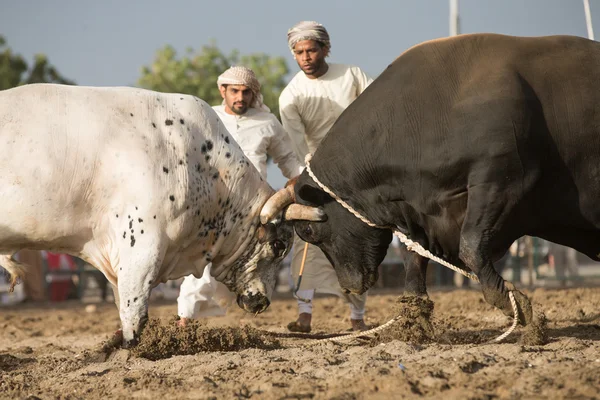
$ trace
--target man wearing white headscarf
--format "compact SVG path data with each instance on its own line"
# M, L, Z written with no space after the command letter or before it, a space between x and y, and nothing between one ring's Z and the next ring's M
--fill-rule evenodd
M251 69L239 65L230 68L218 77L217 84L223 100L222 104L213 107L226 128L264 179L267 179L267 155L270 155L285 177L291 179L302 172L303 166L295 154L289 137L278 120L263 103L263 98L260 89L260 83ZM201 317L223 315L235 296L222 284L214 279L210 274L210 265L205 268L202 278L198 279L191 275L186 277L182 283L178 300L178 313L181 325L185 325L187 319Z
M373 81L361 69L355 66L331 63L327 63L325 59L330 54L331 46L329 34L323 25L313 21L302 21L291 28L288 32L288 45L301 71L296 74L281 94L279 101L282 122L294 145L296 153L300 160L304 160L307 153L313 153L339 116L366 88ZM352 329L357 330L365 329L364 316L367 295L345 294L339 285L334 269L318 247L309 245L302 283L298 296L302 298L312 299L315 291L335 294L345 299L350 307ZM311 327L312 311L312 304L298 300L299 318L288 325L290 331L309 332ZM292 272L295 279L298 275L304 246L304 242L295 235L292 265Z

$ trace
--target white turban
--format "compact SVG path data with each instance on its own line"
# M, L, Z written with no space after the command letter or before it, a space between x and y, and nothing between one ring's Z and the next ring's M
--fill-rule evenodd
M253 103L249 106L259 109L269 110L267 106L263 104L263 97L260 91L261 85L253 71L247 67L239 66L232 66L220 75L217 80L217 85L219 88L223 85L243 85L248 87L253 93Z
M287 37L288 35L288 44L293 53L295 44L303 40L313 40L322 43L331 50L330 38L328 33L324 26L314 21L301 21L288 30Z

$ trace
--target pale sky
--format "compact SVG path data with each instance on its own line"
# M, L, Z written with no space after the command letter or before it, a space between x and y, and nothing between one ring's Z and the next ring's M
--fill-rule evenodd
M45 53L63 75L81 85L108 86L135 85L142 66L151 63L157 49L169 44L182 53L188 47L198 48L214 39L218 47L227 53L234 48L243 54L262 52L286 57L293 74L298 71L286 43L286 30L300 20L315 20L325 25L331 35L332 49L330 61L357 65L374 78L401 53L413 45L431 39L447 36L449 31L449 0L376 0L362 1L322 0L315 2L268 1L140 0L53 0L0 0L0 32L13 50L31 60L35 53ZM460 33L489 32L526 36L565 34L587 37L583 4L582 0L460 0ZM600 0L590 0L596 36L600 36ZM275 166L270 165L268 181L277 189L286 181Z

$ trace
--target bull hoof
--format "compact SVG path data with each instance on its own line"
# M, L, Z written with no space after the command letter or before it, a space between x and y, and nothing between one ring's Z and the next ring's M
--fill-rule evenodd
M127 340L123 339L122 346L123 349L131 349L137 345L138 343L138 342L137 338L133 338L135 339Z
M517 305L518 315L518 321L523 327L532 322L532 307L528 298L521 292L516 289L513 284L509 282L505 282L505 287L507 291L503 293L495 290L488 289L484 289L483 292L485 300L490 304L498 308L507 316L514 318L514 311L508 295L508 291L512 292Z
M527 326L532 322L533 316L533 311L531 303L527 296L521 292L517 290L513 290L512 292L515 300L517 304L519 324L523 326ZM514 312L511 305L511 311L510 315L514 317Z

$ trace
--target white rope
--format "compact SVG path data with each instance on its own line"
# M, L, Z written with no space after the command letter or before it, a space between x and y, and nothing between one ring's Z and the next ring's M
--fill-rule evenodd
M387 328L397 322L400 318L400 316L397 316L384 324L370 330L357 332L353 334L346 334L342 336L326 338L324 339L316 339L309 343L304 345L304 347L308 347L313 345L322 343L327 342L342 342L349 341L356 338L371 335L381 331Z
M479 283L479 279L474 273L465 271L442 259L435 256L427 250L422 247L419 243L413 241L396 228L379 226L373 223L340 198L326 186L320 182L313 172L310 167L311 154L307 154L305 158L306 169L309 175L319 187L327 193L347 210L363 222L372 227L380 229L386 229L391 228L394 234L409 250L434 261ZM512 291L509 291L509 297L514 313L514 320L512 326L503 334L492 341L498 342L508 336L516 327L518 323L518 309ZM332 339L345 340L347 337L341 338L331 338L319 340L329 341ZM381 326L390 326L392 321L396 322L396 318ZM354 337L369 334L370 331L366 331Z

